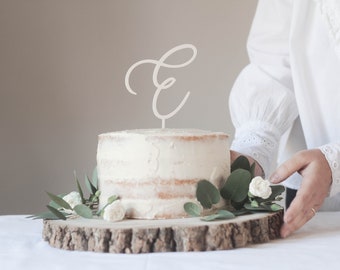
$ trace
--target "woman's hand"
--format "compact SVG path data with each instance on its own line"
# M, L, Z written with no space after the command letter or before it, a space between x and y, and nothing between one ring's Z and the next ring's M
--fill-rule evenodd
M321 206L326 196L328 195L332 181L332 173L327 161L322 152L316 148L312 150L305 150L297 153L290 159L279 166L270 178L271 182L276 184L281 182L297 171L303 178L301 186L290 206L286 211L284 218L284 223L281 229L281 236L286 237L301 227L313 217L315 213Z

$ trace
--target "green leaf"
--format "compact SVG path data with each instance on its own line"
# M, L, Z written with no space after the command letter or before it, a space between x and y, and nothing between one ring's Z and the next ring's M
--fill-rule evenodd
M45 212L29 216L26 218L38 219L42 219L53 220L60 219L57 216L52 213L53 212L47 211L49 212Z
M234 211L231 212L236 216L239 216L247 214L250 214L249 210L248 210L244 208L242 208L242 209Z
M188 215L195 217L196 217L200 216L201 212L201 210L200 206L195 203L191 202L188 202L184 204L184 209Z
M83 191L80 184L78 179L76 175L76 173L74 170L74 176L77 186L78 191L80 195L82 203L84 204L86 200L85 200Z
M63 208L66 209L72 210L72 207L62 198L58 196L51 193L47 192L48 195L51 199L53 201L58 205Z
M99 191L98 189L95 194L94 193L95 197L99 198L99 197L101 193L100 189Z
M237 169L231 173L221 190L221 195L224 199L229 200L236 202L240 202L244 201L247 197L248 195L249 185L251 181L251 173L248 171L244 169Z
M272 212L279 211L283 209L283 207L275 203L265 202L264 203L260 203L258 207L254 207L249 203L244 204L244 207L249 210L252 211L259 211L259 212L263 211L267 211Z
M258 202L256 200L252 200L251 202L251 206L254 208L258 208L259 206Z
M202 217L201 220L206 221L220 220L231 219L235 218L235 216L232 212L225 210L220 210L216 212L218 213Z
M208 209L212 207L212 205L218 203L220 200L220 194L218 190L213 184L206 180L202 180L197 183L196 197L197 199L205 209Z
M94 186L86 174L85 179L85 183L87 188L89 192L93 195L97 192L97 188Z
M271 186L272 192L271 197L270 195L269 199L274 200L275 200L276 197L280 195L285 191L285 187L282 185L273 185L275 186Z
M98 189L98 178L97 167L95 167L92 174L92 183L95 188Z
M120 198L116 195L112 195L114 196L110 196L107 200L107 203L110 204L117 200L118 199Z
M90 219L93 217L92 210L90 208L83 204L79 204L74 207L74 211L80 216L85 218Z
M89 202L94 203L98 202L99 200L100 191L97 191L96 194L91 194L88 200ZM99 192L99 196L98 194Z
M232 205L234 209L239 210L241 210L243 208L244 202L247 200L244 200L240 202L231 201L231 205Z
M59 219L66 220L66 216L61 212L55 208L48 205L46 207Z
M275 186L271 186L272 192L272 194L266 199L258 198L258 201L262 203L263 202L271 202L276 200L280 200L280 198L278 196L282 194L285 190L285 187L282 185L273 185Z
M57 203L52 200L51 200L48 205L49 205L57 209L57 208L61 208L60 207ZM67 193L64 193L56 195L60 198L62 198L67 195Z
M250 204L252 203L245 203L244 205L245 209L252 211L268 211L267 207L262 206L264 205L259 205L258 207L254 207Z
M273 212L279 211L283 209L283 207L275 203L273 203L270 207Z
M247 158L246 157L241 155L241 156L238 157L231 165L231 172L232 172L238 169L243 169L249 171L251 167L250 168L250 164Z

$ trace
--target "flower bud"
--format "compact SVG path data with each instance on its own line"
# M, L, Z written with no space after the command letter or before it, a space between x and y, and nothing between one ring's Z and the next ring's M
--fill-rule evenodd
M107 206L104 210L103 217L104 220L111 221L119 221L124 219L125 215L125 209L122 204L120 200L117 200Z

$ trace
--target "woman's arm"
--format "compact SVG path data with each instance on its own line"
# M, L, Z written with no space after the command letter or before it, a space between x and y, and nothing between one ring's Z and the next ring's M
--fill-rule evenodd
M232 89L229 100L231 118L235 127L235 137L231 149L244 155L249 156L259 162L266 175L275 167L281 135L290 128L298 113L294 94L289 61L289 41L291 10L291 1L285 0L263 0L259 3L249 36L247 45L250 63L239 75Z

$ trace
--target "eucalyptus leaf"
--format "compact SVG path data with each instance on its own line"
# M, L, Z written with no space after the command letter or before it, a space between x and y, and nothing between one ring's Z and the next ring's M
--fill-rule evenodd
M101 193L100 189L99 191L98 189L94 195L97 197L99 197Z
M270 197L270 199L275 200L276 197L280 195L285 191L285 187L282 185L273 185L272 187L271 185L272 193Z
M46 206L51 212L52 213L59 219L66 220L66 216L61 212L55 208L48 205Z
M62 208L72 210L72 207L62 198L58 196L51 193L47 192L48 195L51 199L53 201Z
M273 212L279 211L283 209L283 207L275 203L273 203L270 207Z
M202 217L201 220L205 221L222 220L227 219L231 219L235 218L235 216L232 212L225 210L219 210L214 214Z
M59 204L58 204L52 200L51 200L48 205L49 205L57 209L58 208L60 208ZM67 193L64 193L56 195L60 198L62 198L67 195Z
M254 208L258 208L259 206L258 202L256 200L252 200L251 202L251 206Z
M264 205L259 205L258 207L254 207L250 204L252 203L245 203L244 205L245 209L252 211L268 211L267 207L263 206Z
M87 175L85 175L85 183L87 188L89 192L93 195L97 192L97 189L92 183Z
M74 177L76 182L77 188L81 198L82 203L84 204L86 200L85 200L83 191L80 184L78 179L76 175L76 173L74 170Z
M282 185L273 185L275 186L271 186L272 193L271 194L269 197L270 198L265 199L259 198L258 202L271 202L276 200L280 200L280 198L276 198L280 195L285 191L285 187Z
M259 209L260 210L268 211L271 212L275 212L283 209L283 207L275 203L269 202L264 202L260 204Z
M195 203L191 202L188 202L184 204L184 209L188 215L195 217L196 217L200 216L201 212L201 210L200 206Z
M55 220L60 219L57 216L52 213L53 212L47 211L49 212L45 212L29 216L26 218L38 219L42 219Z
M241 210L243 208L244 202L247 200L243 200L245 201L239 202L231 201L231 203L232 207L236 210Z
M92 173L92 183L95 188L98 189L98 176L97 167L95 167Z
M251 173L248 171L244 169L237 169L231 173L226 182L222 188L220 192L222 197L227 200L230 200L236 202L240 202L244 201L247 197L248 195L249 185L251 181Z
M212 207L212 205L218 203L220 200L220 194L218 189L210 182L206 180L202 180L197 183L196 197L197 199L205 209L208 209Z
M284 208L279 205L274 203L260 203L258 207L254 207L249 203L247 203L243 206L248 210L253 211L257 211L262 212L260 211L274 212L278 211L283 209Z
M244 208L242 208L242 209L234 211L231 212L236 216L239 216L247 214L248 214L252 213L248 210Z
M107 203L110 204L117 200L118 199L120 198L116 195L112 195L114 196L110 196L107 200Z
M74 211L80 216L85 218L90 219L93 217L92 210L87 206L83 204L79 204L74 207Z
M58 204L51 200L48 205L52 207L58 209L56 208L60 208L60 206Z
M241 156L238 157L231 165L231 172L235 171L237 169L244 169L248 171L249 171L251 167L250 168L250 164L247 158L246 157L241 155Z

